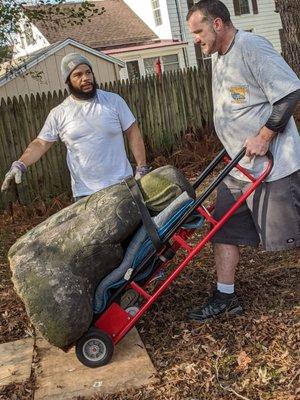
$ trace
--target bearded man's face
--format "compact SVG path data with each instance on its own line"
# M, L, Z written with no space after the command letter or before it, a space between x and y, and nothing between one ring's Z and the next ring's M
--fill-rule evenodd
M68 86L70 91L73 96L79 99L85 100L93 98L95 96L97 88L97 83L95 80L94 75L91 69L88 65L84 64L80 64L73 70L69 77L67 81Z

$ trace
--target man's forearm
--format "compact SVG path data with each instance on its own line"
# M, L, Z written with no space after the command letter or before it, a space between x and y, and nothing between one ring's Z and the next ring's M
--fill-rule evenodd
M127 136L130 149L135 159L137 166L142 166L146 165L146 155L144 143L139 129L136 123L134 123L130 128L125 131L125 133Z
M296 109L297 104L300 100L300 88L276 102L273 106L272 112L268 120L265 125L269 129L277 133L282 133L284 130L295 109Z
M265 125L259 131L258 135L252 137L248 137L245 142L246 151L246 155L251 158L256 155L260 156L265 155L268 150L270 144L273 139L277 134L281 134L284 130L299 100L300 96L300 90L291 93L275 103L274 103L272 112L268 120Z
M23 162L25 165L27 167L33 164L39 160L43 154L45 154L50 148L53 144L53 142L47 142L40 139L34 139L28 146L20 158L19 161Z
M262 156L266 154L269 148L270 143L276 134L276 133L271 130L265 126L263 127L262 127L258 134L259 135L248 137L245 142L244 145L246 149L246 156L250 157L251 158L255 156Z
M265 126L263 127L262 127L258 135L259 136L265 141L269 144L276 135L276 132L270 129Z

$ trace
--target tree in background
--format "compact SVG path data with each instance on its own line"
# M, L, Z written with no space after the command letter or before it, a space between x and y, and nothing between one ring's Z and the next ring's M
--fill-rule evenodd
M300 78L300 20L299 16L300 4L300 0L275 0L276 12L279 12L281 19L283 27L282 54L285 59Z
M90 21L94 14L101 14L105 11L103 7L96 9L94 4L86 0L81 1L78 7L74 7L71 3L69 7L61 7L67 0L33 0L29 1L15 0L0 0L0 64L5 61L10 60L13 56L12 51L14 43L19 34L23 34L24 26L30 27L32 22L41 21L45 23L50 23L54 26L78 25L82 25L84 20Z

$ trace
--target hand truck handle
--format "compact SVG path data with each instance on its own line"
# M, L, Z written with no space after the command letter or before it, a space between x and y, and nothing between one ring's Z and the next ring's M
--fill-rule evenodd
M207 177L224 158L228 154L224 148L212 161L205 169L196 180L193 184L193 188L196 189ZM244 146L235 157L231 160L218 177L216 181L217 181L215 188L219 184L222 179L233 169L244 156L246 151ZM269 150L266 154L266 156L269 160L268 164L266 168L262 174L262 181L269 174L273 166L273 155Z

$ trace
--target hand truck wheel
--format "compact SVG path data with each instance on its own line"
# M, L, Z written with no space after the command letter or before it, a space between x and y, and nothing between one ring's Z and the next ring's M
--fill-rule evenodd
M84 365L88 367L93 368L99 367L108 364L112 357L114 350L114 345L112 340L110 336L105 332L93 327L88 330L76 343L76 355L79 361Z

